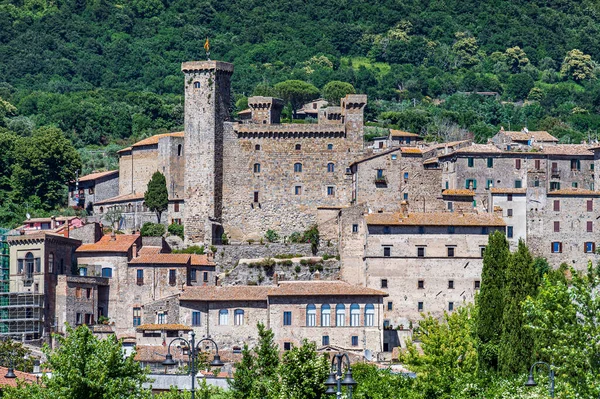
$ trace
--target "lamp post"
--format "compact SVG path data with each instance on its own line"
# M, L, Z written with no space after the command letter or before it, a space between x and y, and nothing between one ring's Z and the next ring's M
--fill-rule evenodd
M348 399L352 399L352 389L358 384L352 377L352 372L349 358L347 353L337 353L332 359L330 371L331 371L329 376L325 383L327 389L325 393L327 395L331 395L335 394L337 399L342 398L342 386L348 387ZM347 371L343 379L342 378L344 362L347 367Z
M554 398L555 381L554 366L545 362L540 361L535 363L531 366L529 376L525 386L529 387L533 387L538 386L534 379L533 373L537 365L544 365L548 367L549 371L549 393L551 398Z
M190 363L189 372L191 376L191 398L195 399L195 382L197 362L198 355L201 350L200 346L202 342L207 341L211 342L215 346L216 352L213 360L210 364L211 367L221 367L225 364L221 360L218 351L218 346L215 341L210 338L202 338L196 345L195 334L192 330L189 341L183 338L176 338L171 341L168 346L168 352L165 361L161 362L163 366L172 366L178 364L173 359L170 349L171 345L176 341L180 341L187 345L189 349L189 355Z

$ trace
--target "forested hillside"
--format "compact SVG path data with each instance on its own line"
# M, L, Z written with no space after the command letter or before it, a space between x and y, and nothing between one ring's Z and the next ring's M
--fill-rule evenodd
M547 129L567 143L595 138L600 127L600 96L599 69L593 60L600 60L600 5L597 1L545 0L446 0L442 1L358 0L280 0L276 1L224 0L0 0L0 128L26 138L42 126L57 126L79 151L84 172L114 166L114 150L134 140L158 133L181 128L183 118L181 61L204 59L203 43L210 37L212 58L236 63L232 86L238 109L245 106L245 97L254 93L282 95L280 82L293 79L307 82L314 97L331 81L352 83L356 92L369 94L368 118L375 126L403 128L441 141L474 132L476 140L483 141L503 125L512 128ZM0 170L0 179L14 180L12 168ZM463 94L477 91L498 92L487 96Z

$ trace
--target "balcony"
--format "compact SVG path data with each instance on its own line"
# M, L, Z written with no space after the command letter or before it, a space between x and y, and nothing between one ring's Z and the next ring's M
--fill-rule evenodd
M561 173L560 169L556 168L552 168L551 171L551 178L560 178Z
M144 279L139 277L138 277L136 281L137 285L144 285Z
M27 273L22 276L24 286L28 286L32 285L34 281L33 274L32 274Z
M387 178L384 176L379 176L374 179L374 181L375 185L379 187L382 186L387 186Z

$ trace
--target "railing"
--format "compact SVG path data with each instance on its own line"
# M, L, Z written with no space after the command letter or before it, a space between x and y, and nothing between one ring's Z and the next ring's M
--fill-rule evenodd
M561 173L560 169L554 168L552 169L551 170L551 176L554 177L560 177L560 171Z
M142 278L138 277L137 280L137 285L142 285L144 284L144 280L142 276Z
M379 176L381 177L376 177L374 181L376 185L377 184L387 184L387 178L384 176Z

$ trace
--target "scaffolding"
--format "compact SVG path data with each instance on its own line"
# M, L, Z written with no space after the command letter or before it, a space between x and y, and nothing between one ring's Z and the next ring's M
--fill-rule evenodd
M10 268L9 247L7 241L8 229L0 229L0 293L9 292L10 276Z
M27 292L6 292L0 294L0 336L26 341L37 340L41 338L43 333L44 309L44 298L43 294Z

